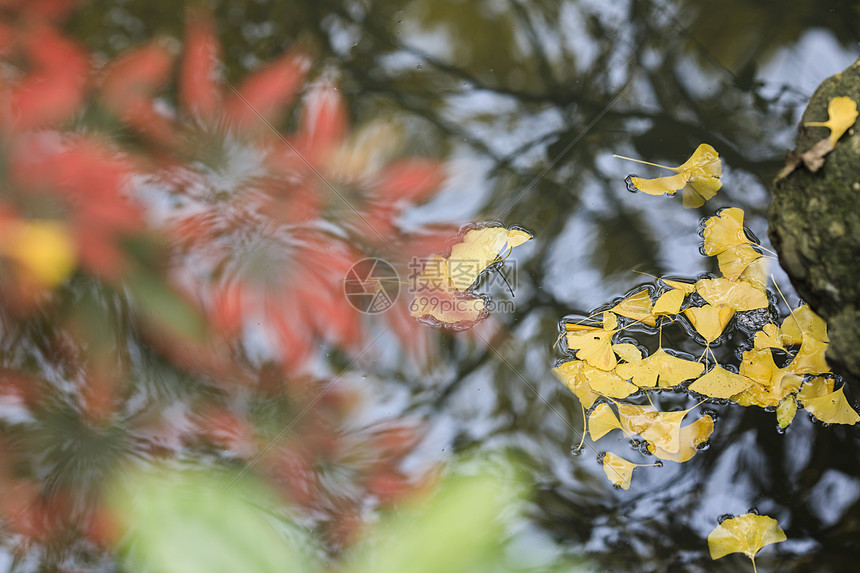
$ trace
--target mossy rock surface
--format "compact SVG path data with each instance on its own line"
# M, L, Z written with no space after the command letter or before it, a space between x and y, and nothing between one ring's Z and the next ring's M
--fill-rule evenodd
M860 383L860 124L855 123L826 157L824 165L815 174L802 164L789 174L774 181L773 198L769 213L769 236L779 255L781 265L785 269L798 293L813 309L827 321L831 344L826 357L834 370L856 385ZM860 103L860 58L845 71L824 81L812 96L798 128L795 151L801 154L829 135L829 129L822 127L807 127L803 123L826 120L828 103L833 97L847 96Z

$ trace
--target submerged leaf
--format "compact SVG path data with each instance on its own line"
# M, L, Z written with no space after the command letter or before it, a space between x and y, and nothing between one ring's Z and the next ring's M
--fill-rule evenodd
M750 513L744 515L725 520L716 527L708 536L708 542L711 558L715 560L732 553L745 553L754 562L755 555L766 545L781 542L788 539L776 520L768 516Z
M794 418L797 410L797 402L794 395L788 395L779 402L776 413L778 424L781 429L788 427Z

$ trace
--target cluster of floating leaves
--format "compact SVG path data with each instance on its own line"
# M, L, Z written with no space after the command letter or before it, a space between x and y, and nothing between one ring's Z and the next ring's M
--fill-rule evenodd
M743 210L731 207L706 220L702 229L704 254L717 257L722 276L687 282L659 278L657 288L642 287L605 310L583 320L565 319L560 323L562 348L569 357L554 368L555 375L577 396L587 417L588 433L594 442L613 430L620 429L626 436L644 441L647 451L660 459L682 463L694 457L714 431L714 418L706 412L684 426L689 414L703 402L684 411L660 412L653 404L637 405L620 402L625 398L654 389L678 388L706 400L716 399L741 405L775 409L780 428L789 426L800 405L820 421L831 424L856 424L860 417L845 398L838 376L832 374L824 356L829 342L826 325L806 304L795 309L778 325L770 321L750 336L737 371L708 359L711 344L725 336L727 327L735 314L766 309L769 305L764 249L750 239L743 225ZM620 332L633 324L658 330L667 321L686 321L689 331L698 335L705 348L698 360L685 358L662 347L662 335L659 347L646 357L637 343L615 341ZM613 484L627 490L632 472L637 465L611 453L601 457L608 477ZM779 367L773 353L777 351L779 362L788 364Z

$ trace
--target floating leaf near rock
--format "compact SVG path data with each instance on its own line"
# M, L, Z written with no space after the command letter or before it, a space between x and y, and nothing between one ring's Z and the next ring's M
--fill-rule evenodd
M699 207L715 195L722 185L720 178L722 174L722 167L719 155L713 147L707 144L701 144L687 161L677 167L666 166L618 155L613 156L618 158L675 171L676 175L647 179L634 176L628 177L629 184L632 188L651 195L674 195L677 191L682 191L683 206L690 208Z

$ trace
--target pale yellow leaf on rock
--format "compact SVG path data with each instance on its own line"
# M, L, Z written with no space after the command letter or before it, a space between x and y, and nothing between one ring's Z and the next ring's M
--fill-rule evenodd
M768 516L751 513L725 520L716 527L708 536L708 542L711 558L715 560L732 553L743 553L753 561L756 554L766 545L785 541L787 537L776 520Z
M715 398L728 399L737 394L741 393L753 384L753 380L744 376L731 372L717 365L711 369L708 373L698 379L688 387L690 390L709 397Z
M621 425L616 415L610 406L605 403L600 403L590 414L588 420L588 427L590 436L593 441L597 441L609 432L615 429L621 429Z
M683 359L670 355L661 348L648 357L638 362L618 365L615 370L623 379L631 379L633 384L640 387L653 387L668 388L676 385L684 381L698 377L704 371L703 363Z
M857 103L849 97L845 96L839 96L831 99L828 105L828 120L823 122L806 122L804 126L817 126L829 128L831 132L829 138L831 146L835 146L844 133L854 124L858 116L858 112Z

